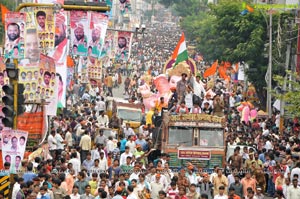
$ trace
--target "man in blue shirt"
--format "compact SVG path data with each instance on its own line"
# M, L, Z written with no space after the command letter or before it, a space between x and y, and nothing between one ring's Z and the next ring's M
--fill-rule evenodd
M33 179L34 178L38 176L34 173L33 173L32 169L33 171L33 164L31 163L30 162L27 166L27 171L28 172L24 173L23 178L24 178L24 182L27 183L28 181L32 181Z

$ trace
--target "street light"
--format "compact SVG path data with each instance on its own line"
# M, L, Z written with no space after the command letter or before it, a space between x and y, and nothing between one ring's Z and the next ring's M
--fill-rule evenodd
M146 25L144 24L141 25L141 28L139 24L136 24L135 29L135 35L137 38L138 34L142 34L144 38L144 34L146 29Z

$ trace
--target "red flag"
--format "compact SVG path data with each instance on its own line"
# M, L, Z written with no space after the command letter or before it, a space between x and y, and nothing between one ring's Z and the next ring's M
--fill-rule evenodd
M211 67L206 70L203 75L204 78L206 78L210 76L215 74L217 69L218 64L218 60L214 62Z
M6 13L10 12L9 11L9 9L3 5L1 3L1 14L2 24L5 24L5 17Z

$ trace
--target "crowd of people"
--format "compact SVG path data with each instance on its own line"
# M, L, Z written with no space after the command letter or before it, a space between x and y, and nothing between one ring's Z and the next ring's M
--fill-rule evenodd
M278 113L274 113L272 118L259 118L247 123L242 121L240 112L236 109L236 105L244 100L242 94L243 84L235 83L235 92L229 91L226 82L216 78L213 86L203 79L201 74L206 67L204 63L196 63L200 73L193 75L183 73L182 78L172 90L172 96L168 102L163 97L155 104L153 116L147 118L148 110L143 110L144 119L136 131L114 114L110 119L106 113L106 97L114 95L114 88L124 85L124 95L128 95L128 99L142 104L143 100L137 88L143 84L141 76L150 70L152 76L156 76L162 72L163 65L170 56L180 35L180 29L176 26L166 26L158 23L149 28L148 34L133 43L131 56L128 62L120 62L117 71L111 67L107 69L102 86L88 87L77 82L68 93L67 109L56 117L51 119L51 130L47 138L49 154L39 155L31 159L24 159L11 187L13 199L37 198L42 199L127 199L213 199L236 199L240 198L251 199L261 199L267 196L277 198L300 199L300 164L298 155L300 150L299 120L289 120L281 133L279 130ZM154 116L166 108L170 114L191 114L198 113L213 114L227 119L224 131L226 135L226 146L234 146L234 154L227 158L226 165L215 165L212 172L204 168L188 163L175 169L169 166L170 156L156 149L152 133L157 126ZM113 135L105 136L101 127L119 128L120 137ZM9 163L5 163L5 170L10 167ZM154 93L156 88L151 85ZM213 91L208 93L208 87ZM1 192L0 198L4 196Z

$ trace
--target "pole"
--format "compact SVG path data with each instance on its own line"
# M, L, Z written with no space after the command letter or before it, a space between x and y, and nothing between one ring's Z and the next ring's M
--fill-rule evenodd
M296 68L297 76L299 76L300 74L300 24L298 20L300 17L300 11L298 8L297 13L297 17L298 29L297 44L297 48L296 63Z
M268 73L268 80L267 103L267 109L269 118L273 117L272 116L272 101L271 97L272 81L272 10L270 10L269 13L269 56Z
M284 115L284 110L285 104L284 100L280 99L280 127L279 129L281 133L283 129ZM285 71L287 71L289 69L289 65L291 50L291 40L288 40L287 48L286 53L285 67ZM282 91L285 92L287 87L287 75L288 77L287 73L284 78L284 82L283 86ZM290 21L289 24L289 31L292 31L292 25ZM287 34L290 35L292 34Z
M18 81L17 79L13 79L12 81L13 91L14 89L13 99L14 97L13 104L13 108L15 115L14 113L13 125L13 129L17 129L17 121L18 105ZM18 71L18 61L19 60L15 59L13 61L15 65L16 70Z

